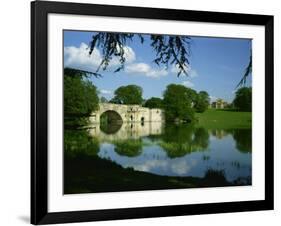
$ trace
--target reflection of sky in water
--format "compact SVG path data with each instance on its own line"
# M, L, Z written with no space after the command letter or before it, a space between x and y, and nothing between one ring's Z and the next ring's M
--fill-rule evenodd
M231 134L223 137L224 138L219 139L212 135L209 136L209 145L207 150L189 153L181 157L170 158L165 151L155 142L150 142L149 138L142 138L145 143L149 143L151 145L143 145L141 154L134 157L129 157L119 154L114 151L114 144L106 143L102 143L98 155L102 158L109 159L115 162L125 168L130 167L134 169L134 170L148 172L159 175L176 176L186 176L203 177L208 169L219 170L224 170L227 181L232 181L241 177L251 177L251 153L245 153L239 152L236 148L236 143Z

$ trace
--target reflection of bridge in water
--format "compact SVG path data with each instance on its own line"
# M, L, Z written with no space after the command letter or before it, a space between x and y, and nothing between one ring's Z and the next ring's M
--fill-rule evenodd
M89 131L91 135L97 137L101 140L108 141L118 140L133 139L137 139L144 136L155 135L160 135L163 131L164 114L163 110L159 109L151 109L137 105L129 105L106 103L99 103L99 109L91 114L90 119L91 129L90 127Z
M119 130L115 131L112 133L98 124L94 125L89 129L89 133L93 136L94 136L103 141L125 140L128 139L138 139L138 138L147 136L152 135L161 135L163 132L164 127L164 123L162 122L146 122L142 123L140 122L136 122L134 123L123 123L119 125ZM113 125L108 125L109 127Z

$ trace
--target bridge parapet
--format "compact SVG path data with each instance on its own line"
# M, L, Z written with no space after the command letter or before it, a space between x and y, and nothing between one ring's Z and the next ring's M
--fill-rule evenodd
M151 109L137 105L127 105L108 103L100 103L99 106L99 110L93 112L91 116L90 117L90 121L95 124L100 123L100 116L104 113L111 111L115 112L120 115L121 118L123 122L160 122L164 121L164 111L161 109Z

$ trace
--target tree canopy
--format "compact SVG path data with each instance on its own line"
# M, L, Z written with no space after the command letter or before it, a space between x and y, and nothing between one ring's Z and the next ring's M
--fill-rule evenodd
M163 104L165 111L165 117L167 121L180 121L189 122L193 120L194 118L194 110L192 107L192 102L196 96L196 91L193 90L182 85L172 84L169 84L164 92Z
M142 88L136 85L129 85L125 86L122 86L115 90L114 95L110 102L112 103L121 104L138 104L138 105L142 104L143 100L142 95Z
M201 113L208 109L209 103L210 103L210 99L209 94L205 91L201 91L197 94L195 102L194 107L196 110L196 111Z
M244 87L239 89L238 89L235 94L235 98L233 102L233 103L236 108L241 111L252 111L252 91L251 87Z
M163 108L163 100L161 98L155 97L153 97L149 99L145 101L145 102L144 106L150 108Z
M98 99L97 91L96 87L87 79L86 75L81 72L74 73L75 71L70 70L66 69L64 72L64 110L65 120L66 120L72 117L77 117L71 124L80 124L83 120L78 119L81 117L89 116L92 111L98 109L99 97Z

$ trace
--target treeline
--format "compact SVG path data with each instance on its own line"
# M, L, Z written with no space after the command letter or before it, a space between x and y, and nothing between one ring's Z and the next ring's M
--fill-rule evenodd
M252 88L250 87L243 87L239 89L238 89L235 94L235 98L232 104L232 107L237 110L240 111L244 111L251 112L252 110Z
M125 104L130 105L135 104L150 108L162 108L165 112L165 117L167 121L188 122L193 121L195 112L203 112L208 108L210 100L208 93L204 91L197 92L194 90L178 84L171 84L167 86L163 94L163 98L153 97L146 100L143 99L143 91L140 86L134 85L121 86L115 90L113 98L107 101L104 97L98 98L98 91L97 89L88 78L85 73L65 68L64 73L64 111L65 125L71 126L87 124L87 117L94 111L98 109L99 102L107 102L119 104Z
M178 84L171 84L167 86L163 94L163 98L156 97L152 97L146 100L143 99L143 91L140 86L134 85L121 86L115 90L113 98L109 100L103 97L99 98L97 89L89 79L88 75L84 72L65 68L64 73L64 120L66 126L74 126L87 124L88 116L94 111L98 109L99 102L107 102L119 104L126 104L128 105L135 104L150 108L162 108L165 112L165 120L172 122L190 122L195 120L195 112L203 112L208 109L210 102L209 94L205 91L196 92L195 90ZM236 91L236 96L233 102L233 107L242 111L251 111L252 101L252 93L251 88L244 87Z
M128 104L126 105L134 104L139 105L150 108L160 108L165 110L165 117L166 121L186 122L190 122L194 120L195 112L204 112L208 108L210 100L208 92L203 91L197 92L194 90L185 86L177 84L169 84L166 88L163 94L163 99L158 97L152 97L146 100L144 100L142 96L143 92L142 88L136 85L132 85L122 86L115 90L113 98L109 101L102 97L102 102L106 102L118 104Z

